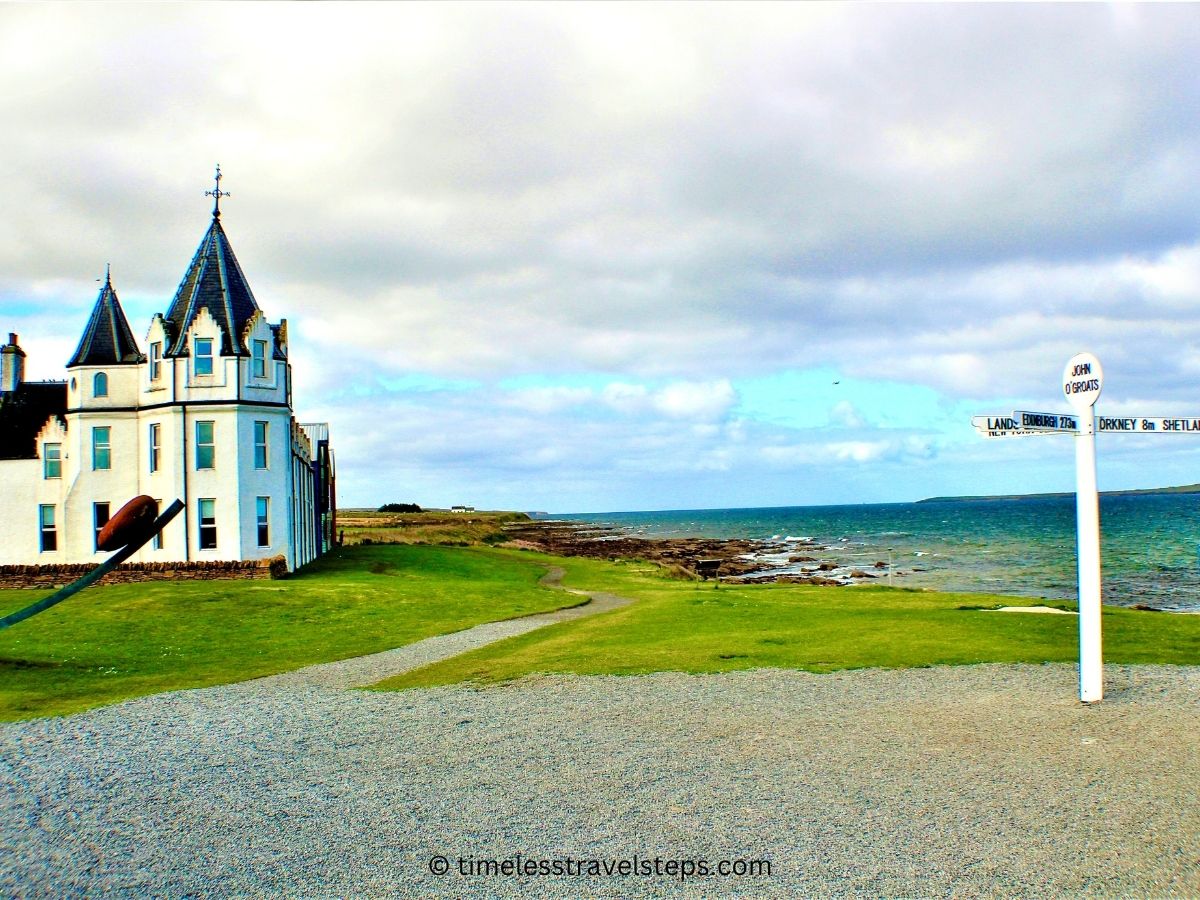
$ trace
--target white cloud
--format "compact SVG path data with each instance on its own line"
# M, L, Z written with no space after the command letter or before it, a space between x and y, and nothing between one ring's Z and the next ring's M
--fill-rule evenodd
M606 385L599 394L599 399L605 406L624 415L632 416L653 413L672 419L688 419L702 421L719 420L727 415L737 401L737 395L727 378L711 382L693 382L675 381L655 390L642 383L613 382Z
M1193 75L1200 25L1190 6L725 4L460 4L0 5L0 80L22 87L0 95L8 215L0 223L0 328L31 342L31 370L52 378L76 341L106 261L137 332L167 304L206 224L208 172L220 160L231 195L223 220L267 317L291 320L298 406L342 417L348 459L366 461L365 439L337 404L407 378L476 383L470 415L440 419L454 440L404 432L370 452L419 458L430 481L457 472L552 472L576 496L610 489L593 472L731 471L756 456L730 430L802 465L915 466L923 455L896 436L771 435L731 421L740 377L826 367L851 378L930 386L951 402L1051 398L1062 360L1086 347L1105 361L1113 403L1186 404L1200 369L1200 226L1198 83ZM538 418L574 417L587 442L517 448L521 429L541 436ZM429 397L388 397L390 416L430 417ZM828 414L833 427L868 428L858 407L836 405ZM507 392L489 386L520 376L537 377L539 387Z
M867 424L859 410L849 401L839 401L830 411L830 420L832 424L850 428L862 428Z
M806 443L763 447L760 453L762 459L773 465L791 468L802 467L828 467L833 464L850 464L861 465L886 460L895 462L916 459L929 459L937 454L930 440L910 435L895 437L881 437L871 440L849 440L815 441Z
M724 417L736 402L736 393L727 378L711 382L699 383L675 382L666 386L654 395L653 404L658 411L672 418L688 418L715 419Z
M522 389L512 393L505 402L515 408L533 413L546 415L556 413L594 401L595 395L592 390L585 388L557 387L540 387Z

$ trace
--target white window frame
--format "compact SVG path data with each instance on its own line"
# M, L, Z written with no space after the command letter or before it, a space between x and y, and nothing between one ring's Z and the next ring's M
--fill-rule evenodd
M58 537L56 519L56 508L54 504L41 504L39 508L39 553L57 552ZM54 546L46 547L48 535ZM47 524L47 510L49 521Z
M200 550L216 550L218 545L215 506L216 498L199 498L197 502L198 546ZM211 545L206 547L206 530L211 531ZM207 517L204 514L206 504L211 515ZM206 517L211 524L205 524Z
M267 379L267 361L268 341L254 340L252 343L252 377L260 379Z
M93 398L104 398L108 397L108 375L104 372L96 372L93 377Z
M150 342L149 355L149 377L152 382L157 382L161 376L162 348L162 342Z
M111 426L92 426L92 471L111 470L112 455L111 448ZM104 441L100 439L100 432L104 432ZM101 453L103 453L103 465L100 465L101 459Z
M99 552L98 541L100 532L110 519L111 515L111 504L107 501L93 502L94 547L94 551ZM101 508L103 508L103 521L101 521Z
M61 443L48 442L43 444L42 450L43 464L43 480L62 479L62 466ZM55 471L51 473L52 465Z
M150 423L148 440L149 448L148 458L149 462L149 472L154 473L159 470L161 455L161 423Z
M195 470L208 470L215 469L216 456L215 451L215 420L197 420L195 424ZM209 439L205 441L201 439L201 426L209 426ZM202 450L207 451L208 465L202 465Z
M254 424L254 468L260 470L269 469L269 421L257 420ZM260 432L261 425L261 441L259 440ZM260 463L260 448L261 450L261 466Z
M270 547L270 496L258 496L256 500L256 528L258 547Z
M198 377L208 377L214 375L214 342L213 338L197 337L193 339L193 374ZM201 353L201 344L206 345L207 352ZM202 370L202 360L204 365Z
M161 529L154 534L151 540L151 549L156 550L161 550L163 547L163 532ZM162 510L162 500L156 498L155 501L159 510Z

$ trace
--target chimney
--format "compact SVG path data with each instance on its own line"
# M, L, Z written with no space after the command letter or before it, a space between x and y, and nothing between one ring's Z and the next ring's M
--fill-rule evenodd
M14 333L9 333L9 342L0 349L0 393L8 393L16 391L24 379L24 365L26 353L18 346L18 336Z

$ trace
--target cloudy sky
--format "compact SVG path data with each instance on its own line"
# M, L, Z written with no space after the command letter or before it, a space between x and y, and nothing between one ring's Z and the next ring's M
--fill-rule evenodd
M224 171L223 223L268 319L289 319L298 417L332 423L343 505L407 503L568 511L904 501L931 495L1073 489L1071 439L981 440L969 425L972 414L1058 409L1062 364L1078 350L1092 350L1106 367L1102 414L1200 415L1200 6L1189 5L453 4L4 4L0 5L0 147L0 332L19 332L32 378L59 378L84 326L106 264L137 336L166 307L209 220L213 165ZM1200 438L1100 436L1101 489L1200 482Z

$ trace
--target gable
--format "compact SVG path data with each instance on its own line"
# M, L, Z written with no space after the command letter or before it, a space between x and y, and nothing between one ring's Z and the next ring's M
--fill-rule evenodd
M19 385L15 391L0 393L0 459L21 459L34 458L37 454L37 437L50 418L64 416L67 409L67 387L65 382L27 382Z

